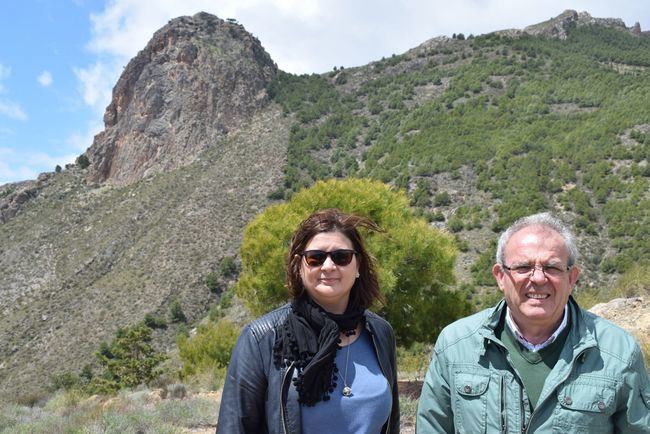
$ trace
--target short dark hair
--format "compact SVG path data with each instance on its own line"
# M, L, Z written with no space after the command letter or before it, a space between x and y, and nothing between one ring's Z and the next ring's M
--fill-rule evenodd
M299 226L292 237L285 268L287 285L290 295L294 298L302 297L306 292L302 281L301 270L302 253L309 242L316 234L327 232L340 232L352 242L353 248L357 253L357 258L359 265L359 278L355 280L350 295L350 300L353 305L369 308L374 302L378 300L383 302L383 298L380 292L375 266L375 260L366 249L358 228L363 228L378 232L383 231L372 221L364 217L352 214L347 214L337 209L325 209L314 213L305 219Z

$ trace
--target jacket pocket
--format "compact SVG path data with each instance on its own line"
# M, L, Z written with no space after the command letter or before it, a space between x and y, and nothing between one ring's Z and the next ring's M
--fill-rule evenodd
M610 417L615 412L616 400L615 382L605 379L588 378L571 382L560 387L557 393L557 416L554 424L556 432L565 434L566 432L595 434L613 432L613 425Z
M487 392L490 381L490 377L489 373L464 372L456 372L454 378L454 416L456 429L458 433L476 433L478 434L486 432L487 405Z

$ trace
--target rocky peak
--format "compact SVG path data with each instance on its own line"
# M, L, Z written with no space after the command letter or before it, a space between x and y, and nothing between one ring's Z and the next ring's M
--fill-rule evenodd
M246 31L243 26L232 20L225 21L207 13L200 13L174 19L155 33L145 48L129 62L113 90L113 97L104 114L105 130L96 136L92 145L86 152L91 164L87 178L89 182L109 182L115 185L125 185L155 173L171 170L190 163L203 150L216 143L218 139L247 121L257 109L266 104L267 98L265 88L277 73L277 67L256 38Z
M566 10L556 17L544 22L526 27L522 32L536 36L542 36L551 38L566 39L569 31L573 28L582 26L595 24L626 29L625 23L621 19L607 18L595 18L585 11L579 13L574 10Z

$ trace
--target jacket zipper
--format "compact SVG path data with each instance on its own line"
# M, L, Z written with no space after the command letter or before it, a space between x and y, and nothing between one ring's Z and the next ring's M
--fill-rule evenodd
M386 379L388 383L391 394L391 401L393 398L393 387L390 380L387 375L382 363L380 355L376 342L374 334L370 329L368 325L367 328L370 333L377 358L382 373ZM392 405L395 403L392 403L391 408L387 422L386 426L387 430L386 432L390 431L390 425L392 413Z
M536 412L546 400L548 400L551 395L550 393L544 400L538 403L535 409L531 414L530 418L527 425L525 423L523 426L522 434L527 434L533 418ZM567 373L557 384L558 386L566 381L566 380L570 375L573 370L573 366L575 363L575 361L579 359L585 351L586 351L590 348L585 348L574 358L571 364L571 369L569 369Z
M507 427L506 408L505 385L505 381L503 375L500 378L500 409L501 433L507 433Z
M282 382L282 386L280 389L281 416L282 428L284 434L288 434L288 430L286 424L287 415L286 414L286 403L284 402L283 395L287 379L288 374L293 371L294 366L295 362L294 360L287 369L283 375Z

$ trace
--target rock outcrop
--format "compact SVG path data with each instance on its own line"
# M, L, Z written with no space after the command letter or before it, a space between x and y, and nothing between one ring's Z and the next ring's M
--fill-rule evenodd
M550 20L524 28L523 33L535 36L542 36L550 38L566 39L570 30L577 27L594 24L612 27L626 28L624 21L620 19L610 18L595 18L585 11L579 13L574 10L565 10L563 13Z
M646 340L650 338L650 302L641 297L634 297L632 298L618 298L606 303L601 303L594 306L589 311L608 320L616 324L632 334L640 340Z
M49 173L42 173L36 180L32 180L15 183L11 183L0 186L0 224L5 223L14 217L19 212L21 208L31 200L37 197L42 189L47 186L54 174Z
M86 152L91 164L87 179L91 183L109 182L114 185L126 185L152 174L171 170L190 163L200 152L213 145L229 131L237 128L250 119L253 113L267 102L265 87L277 74L277 67L256 38L235 22L225 21L206 13L199 13L193 16L174 19L155 33L145 49L129 62L113 91L113 98L104 115L105 130L96 136L92 145Z

